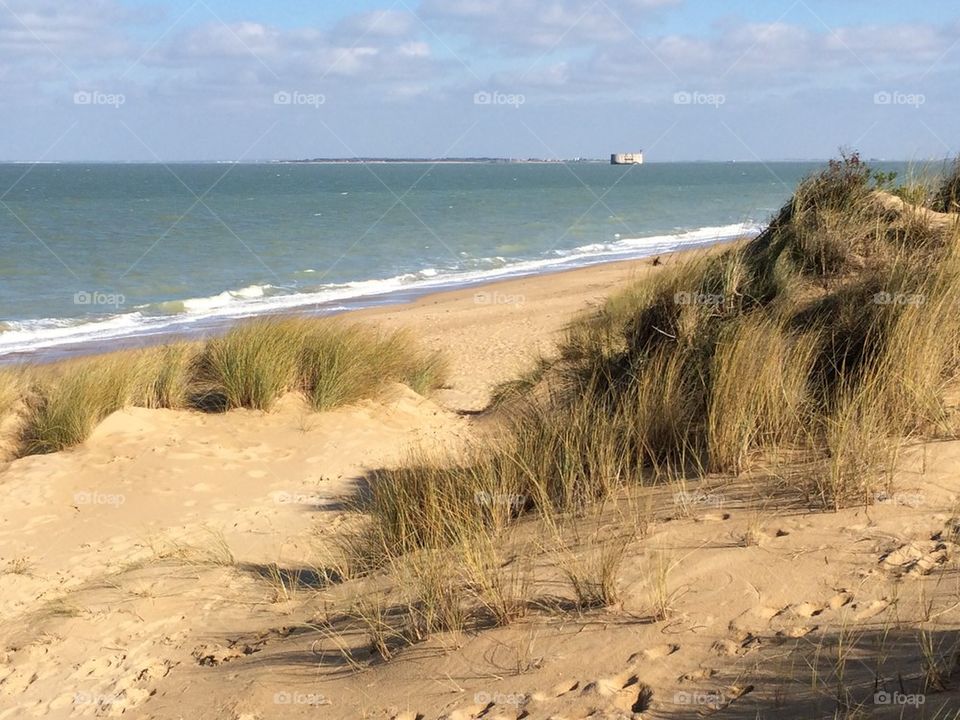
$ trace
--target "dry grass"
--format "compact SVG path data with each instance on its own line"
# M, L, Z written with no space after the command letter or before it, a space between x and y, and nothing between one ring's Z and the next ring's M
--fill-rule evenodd
M304 320L276 320L266 319L248 322L234 327L223 336L209 340L199 356L197 374L198 404L224 410L239 408L270 410L278 399L297 385L300 358L304 347Z
M37 373L26 395L27 407L21 441L21 455L55 452L83 442L102 419L127 404L135 385L136 377L128 358L123 356L109 356L92 360L84 360L68 363L51 373Z
M16 369L0 371L0 464L13 459L18 455L21 418L23 408L24 382L25 371Z
M796 442L803 434L805 421L810 411L807 384L812 370L819 338L817 333L800 334L792 331L782 319L761 315L733 323L720 334L713 359L707 422L707 452L714 470L739 472L744 468L751 453L758 448ZM744 381L752 377L753 390L745 392Z
M133 405L149 408L183 409L189 407L193 390L194 372L199 346L183 341L141 351L136 359L137 363L137 384L131 401Z
M363 577L353 577L347 596L346 627L330 628L328 634L352 664L356 662L356 653L346 648L342 638L351 630L358 631L367 639L367 648L373 659L390 660L399 650L428 640L437 635L446 635L455 641L465 632L510 624L525 616L533 604L533 585L529 557L521 546L490 532L454 546L416 550L405 553L391 553L377 573L370 571Z
M485 624L500 626L508 625L527 615L533 591L532 569L530 565L531 552L529 546L516 544L493 533L486 533L476 537L472 542L465 543L458 549L462 570L466 585ZM511 557L507 557L506 547L516 548Z
M657 621L667 620L673 613L675 606L680 594L679 590L671 588L670 574L676 565L664 550L658 550L653 554L647 567L646 582L649 595L648 601L652 618Z
M380 592L368 592L358 595L348 612L348 616L353 623L358 626L368 639L370 652L383 660L390 660L398 650L412 642L407 629L403 625L399 625L388 601ZM352 654L344 650L344 655L354 664Z
M368 328L331 321L300 319L271 320L254 321L236 326L224 336L209 341L198 357L196 384L200 391L198 402L229 409L241 407L268 411L282 395L291 391L301 391L315 410L323 410L373 396L388 382L403 382L418 392L426 393L440 385L445 374L445 363L439 355L421 350L410 336L402 332L382 335Z
M364 604L356 615L377 655L388 658L401 643L419 642L431 635L514 622L532 607L563 609L563 603L537 602L535 574L519 557L548 564L579 612L620 604L624 596L618 580L632 540L644 535L653 515L649 504L627 518L622 511L638 485L668 482L685 489L685 479L710 472L743 473L786 457L795 491L829 509L871 501L891 476L903 438L954 432L943 396L960 368L960 321L952 310L960 300L960 245L956 229L929 212L876 192L872 171L851 155L804 182L765 233L750 243L663 270L611 297L599 310L573 322L554 361L541 361L519 380L501 386L491 407L501 425L495 440L484 439L454 458L415 456L403 467L375 472L355 530L343 538L343 568L400 589L401 598ZM679 561L653 550L644 577L651 619L662 622L674 613L684 590L670 578ZM763 537L761 513L748 519L740 544L757 545ZM553 546L532 554L519 538L523 535L553 538ZM621 516L611 523L598 521L605 509ZM578 543L584 527L597 527L595 536ZM836 664L841 668L847 656L842 642Z
M548 517L579 512L640 482L671 480L705 470L739 473L772 456L804 459L807 472L796 489L829 508L870 501L889 476L903 436L952 432L942 399L960 364L960 322L952 309L960 300L960 254L955 231L902 204L893 209L872 186L874 173L853 154L805 181L764 234L748 244L664 270L614 296L598 311L573 323L556 362L539 364L535 371L505 391L503 440L481 446L457 461L414 462L374 477L365 539L355 546L369 569L405 553L471 543L501 530L526 512ZM575 567L567 576L579 596L613 598L608 581L598 594Z
M421 641L436 633L463 632L469 618L462 589L463 579L461 568L453 553L443 550L427 550L394 559L393 574L406 596L404 602L404 618L411 638L415 641Z
M424 394L442 383L446 365L439 355L421 350L410 336L404 333L380 334L373 329L327 320L301 319L264 319L239 324L224 335L199 344L177 343L139 351L118 353L38 368L25 372L5 371L0 374L0 421L21 399L25 405L18 454L25 455L58 451L83 442L104 417L125 406L222 411L237 408L269 410L284 393L301 391L317 411L373 397L389 382L401 382Z
M870 170L850 157L805 182L764 235L749 244L666 270L615 295L598 311L573 323L556 362L539 364L535 371L504 391L509 401L497 405L504 425L499 441L483 443L456 461L418 458L400 469L379 472L372 481L364 535L354 539L351 562L369 572L406 555L456 548L477 569L505 530L524 514L538 516L552 526L640 483L672 481L705 471L741 473L770 458L800 459L804 473L790 473L798 493L829 509L871 501L892 477L900 441L908 436L952 432L942 397L960 366L960 322L952 309L960 300L960 255L953 229L923 225L924 215L893 214L870 186ZM625 546L601 542L594 553L567 556L560 568L579 608L606 606L619 601L616 577ZM666 617L675 598L667 582L671 565L661 557L650 577L653 616ZM493 615L505 619L517 604L493 600ZM466 573L483 596L503 594Z
M155 558L159 560L173 560L190 566L207 567L233 567L237 566L237 560L222 530L204 526L202 530L202 535L197 542L164 541L161 545L152 547Z
M22 392L20 374L11 370L0 371L0 422L11 413Z
M947 167L941 184L937 190L933 203L934 209L943 212L956 212L960 211L960 157L958 157Z
M313 407L318 411L353 402L374 395L385 382L394 381L406 384L418 393L425 394L439 386L446 374L446 363L438 353L429 353L418 348L412 337L403 331L381 337L360 326L341 326L326 324L313 326L305 335L300 367L302 389Z
M622 592L618 583L618 578L628 550L632 536L611 538L605 541L592 543L588 549L579 553L569 549L563 550L560 568L568 583L578 610L586 610L617 605L622 601Z

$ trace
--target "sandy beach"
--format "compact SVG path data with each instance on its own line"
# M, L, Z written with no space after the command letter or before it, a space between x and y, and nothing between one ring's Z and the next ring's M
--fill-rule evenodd
M359 321L412 330L427 346L447 353L452 364L450 380L432 399L423 398L398 384L386 398L317 415L298 398L289 395L274 412L237 411L219 415L170 410L124 409L104 420L84 445L67 451L18 459L1 472L5 501L0 526L0 595L7 652L0 670L1 717L17 717L24 713L66 717L136 709L179 669L219 664L242 654L228 634L264 631L277 621L306 620L315 601L295 587L291 598L276 598L268 580L269 568L306 568L318 562L317 543L345 519L337 507L369 469L400 464L414 447L449 446L470 433L471 414L487 405L492 388L551 352L556 336L575 313L590 308L629 279L657 270L649 259L513 280L468 290L439 293L407 305L361 311L352 316ZM170 696L153 717L177 717L186 699ZM245 570L208 567L208 559L233 557ZM244 712L204 708L203 717L241 717ZM209 662L192 657L202 645L217 657ZM282 711L311 709L267 706L263 718ZM276 690L303 693L299 679ZM339 708L330 717L354 717L355 709ZM172 681L178 692L194 682ZM664 257L662 268L677 259Z
M809 508L779 485L713 475L684 488L686 511L677 513L677 487L660 487L646 496L653 524L641 542L633 543L618 581L624 592L620 606L592 612L545 612L480 632L440 633L384 662L358 665L341 651L356 633L334 634L336 608L355 602L362 592L348 583L327 584L322 573L338 534L356 520L343 505L372 469L399 466L415 452L454 451L478 433L493 387L552 354L566 324L625 284L691 259L683 254L532 277L426 297L409 305L360 311L351 318L386 328L407 328L451 361L449 381L429 399L396 384L383 397L316 414L290 394L271 412L238 410L223 414L129 408L110 415L84 444L66 451L17 459L0 474L0 610L3 632L0 660L0 718L49 717L226 718L240 720L295 717L410 719L692 717L817 717L846 662L849 683L870 684L869 660L843 657L844 642L884 643L907 679L923 672L924 638L940 649L960 618L951 567L960 442L914 444L905 453L895 492L873 505L826 513ZM670 555L669 621L650 618L651 562ZM547 551L531 558L537 577L555 584L555 558ZM890 705L876 707L876 717L903 717L917 706ZM592 519L600 527L623 522L612 507ZM947 688L928 702L951 707L957 696Z
M595 308L613 291L673 263L719 250L732 243L720 243L709 249L678 252L657 256L658 266L653 265L654 258L608 263L585 268L536 275L459 290L455 289L426 296L409 304L357 311L346 316L371 322L390 329L405 327L414 331L424 344L447 352L452 362L449 386L439 390L435 398L443 406L456 411L475 411L483 409L489 401L491 388L530 368L539 356L549 356L553 353L558 335L576 314Z

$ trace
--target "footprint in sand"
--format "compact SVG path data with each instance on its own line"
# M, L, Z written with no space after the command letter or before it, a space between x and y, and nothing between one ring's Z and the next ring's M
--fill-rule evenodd
M126 658L125 654L120 653L98 657L90 658L79 666L70 676L71 679L76 678L97 678L106 676L112 674L117 668L121 667L123 662Z
M790 606L790 610L799 617L806 618L814 617L819 615L824 611L824 607L819 605L807 602L803 602L795 605Z
M891 604L887 601L882 599L878 599L865 603L858 603L851 608L856 612L854 617L856 621L860 621L872 618L884 612Z
M549 694L534 694L529 701L538 711L549 717L567 717L566 711L557 716L549 713L550 701L565 700L563 706L564 712L573 707L577 718L628 717L632 713L641 713L648 709L652 703L653 691L649 686L641 682L637 675L628 670L610 677L601 678L584 683L578 681L573 683L567 682L556 685ZM510 717L523 718L531 717L526 711ZM578 714L582 705L586 714ZM485 718L489 715L476 715ZM456 720L451 715L450 720Z
M781 613L784 610L770 607L760 606L753 609L753 614L760 619L768 621L772 619Z
M612 706L620 711L634 713L642 713L650 708L653 700L653 689L640 681L635 674L626 679L620 689L615 691Z
M702 717L709 716L726 709L743 697L750 693L755 689L755 685L738 686L740 685L733 685L721 691L702 694L707 696L711 701L701 707L697 714ZM682 698L681 693L676 694Z
M621 673L588 681L569 679L556 684L548 690L537 691L530 696L478 693L473 704L459 708L442 716L443 720L520 720L536 718L564 718L568 720L599 720L603 718L627 718L649 710L653 701L653 689L640 680L637 670L649 661L661 659L676 652L680 646L670 644L649 648L631 655Z
M775 611L771 608L763 608L756 614L770 615L770 619L789 613L794 616L805 619L817 617L828 611L836 611L850 604L854 598L853 594L845 590L840 590L824 603L803 602L790 605ZM788 633L798 629L788 629L777 633L778 636L794 637Z
M13 696L20 696L38 679L38 675L34 672L24 669L16 669L0 681L0 695Z
M213 667L260 651L264 642L254 643L255 644L232 643L228 647L212 644L203 644L194 648L192 655L199 665Z
M918 541L907 543L888 553L880 558L882 566L886 569L898 575L909 575L916 576L929 574L933 569L949 560L949 549L946 543L934 540L932 541Z
M640 685L638 676L627 671L611 677L594 680L585 684L580 692L581 696L593 695L606 698L617 696L621 694L624 690L629 690Z
M832 610L837 610L849 604L853 599L853 595L847 591L843 590L828 600L827 607Z
M535 703L547 703L552 701L557 698L562 697L579 689L580 687L580 681L575 681L565 680L555 685L547 691L535 691L530 697L531 701Z
M445 715L441 715L442 720L475 720L478 718L486 718L488 715L488 710L492 709L493 702L485 705L481 704L475 704L455 710ZM395 716L396 720L414 720L414 718L423 718L423 714L416 714L412 712L406 712Z
M737 631L734 627L733 635L729 638L719 640L712 644L712 648L717 655L724 656L741 656L745 655L757 647L761 644L760 638L749 632L743 631Z
M678 679L679 682L684 682L697 681L712 678L717 674L717 670L710 668L701 668L701 669L681 675Z
M448 714L440 716L442 720L515 720L528 718L529 714L519 707L527 702L525 697L508 694L490 696L492 699L484 703L477 703L473 705L455 710ZM482 697L485 693L478 693L478 697ZM424 718L423 714L415 717ZM413 718L413 713L408 717Z

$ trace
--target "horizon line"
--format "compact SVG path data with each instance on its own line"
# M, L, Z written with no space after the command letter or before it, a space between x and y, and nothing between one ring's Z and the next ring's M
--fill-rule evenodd
M122 165L215 164L258 165L265 164L359 164L376 162L385 163L435 163L490 164L496 163L513 164L541 164L586 163L609 164L609 160L604 158L575 157L569 158L530 158L485 156L443 157L414 157L361 156L357 157L278 158L234 160L222 159L137 160L106 160L90 159L68 160L0 160L0 165L82 165L87 164ZM828 162L832 156L807 158L721 159L665 160L647 160L642 165L712 163L742 164ZM872 157L866 158L865 162L917 163L950 161L950 156L945 157L912 159Z

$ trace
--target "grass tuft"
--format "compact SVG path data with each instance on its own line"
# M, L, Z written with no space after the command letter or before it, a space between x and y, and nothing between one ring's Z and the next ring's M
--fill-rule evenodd
M36 379L26 398L27 405L21 439L21 454L26 455L56 452L83 442L99 422L129 402L135 379L125 358L109 358L77 361L59 368L53 377L46 376Z
M200 343L176 343L134 352L124 352L32 369L29 373L12 371L0 372L0 421L20 402L25 406L17 449L19 455L55 452L83 442L104 417L126 406L223 411L240 408L268 411L287 392L301 392L317 411L377 396L388 382L403 382L424 395L439 386L445 377L446 365L441 355L425 351L406 333L381 334L373 329L329 320L293 318L271 319L242 322L223 335Z
M938 189L934 198L934 209L943 212L956 212L960 211L960 157L957 157L946 169L942 182Z

